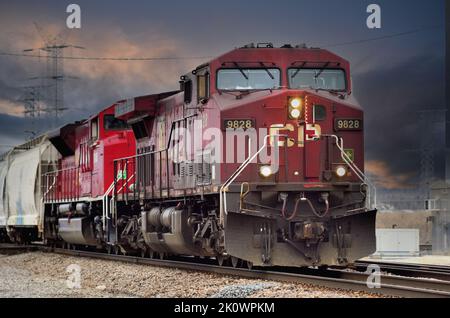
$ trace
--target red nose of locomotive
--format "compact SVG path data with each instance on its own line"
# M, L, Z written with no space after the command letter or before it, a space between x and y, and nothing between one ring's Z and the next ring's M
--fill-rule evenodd
M364 161L363 152L363 112L354 101L346 99L340 93L323 92L316 90L296 90L283 89L275 91L258 92L256 96L247 100L243 99L238 106L223 111L221 115L225 128L228 133L238 130L243 130L242 134L249 138L256 134L259 144L252 143L254 151L262 148L265 136L270 136L266 151L261 152L257 164L255 161L240 175L238 180L250 180L254 182L271 183L290 183L294 182L333 183L353 182L358 181L358 177L346 163L336 143L336 138L343 141L343 149L348 159L355 163L359 170L363 170ZM226 171L225 176L231 171L238 168L238 162ZM244 149L237 144L234 149L238 152ZM229 96L222 96L226 101ZM278 155L273 155L276 150ZM227 145L229 151L231 145Z

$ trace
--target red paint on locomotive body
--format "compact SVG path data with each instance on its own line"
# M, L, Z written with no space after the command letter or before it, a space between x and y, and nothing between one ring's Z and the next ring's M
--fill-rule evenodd
M272 181L279 182L314 182L323 180L321 173L326 170L325 163L325 140L307 140L308 125L319 125L321 129L321 134L335 134L333 123L335 118L362 118L363 112L355 101L341 100L334 94L327 92L321 92L310 89L306 90L290 89L287 70L305 64L306 68L323 67L327 62L331 65L330 69L344 69L347 84L346 93L351 93L350 67L347 61L325 50L318 49L252 48L234 50L210 62L211 74L211 102L207 105L220 110L220 120L238 118L251 118L255 120L257 127L263 127L269 130L272 125L279 125L285 128L276 131L281 134L286 134L294 140L294 145L289 147L286 152L280 148L280 167L279 172ZM239 101L229 95L221 93L215 85L218 71L229 67L236 68L234 61L242 68L261 67L260 61L267 67L281 69L281 88L277 90L254 93L254 96L244 97ZM355 157L357 165L363 170L363 133L361 132L339 133L345 140L346 146L355 150ZM288 116L288 104L289 98L302 97L304 104L301 120L291 120ZM249 181L264 182L265 178L258 177L257 164L242 173L238 181ZM323 105L326 110L326 119L319 121L314 121L312 113L314 105ZM222 183L238 168L239 164L222 165ZM330 160L336 163L342 162L336 151Z

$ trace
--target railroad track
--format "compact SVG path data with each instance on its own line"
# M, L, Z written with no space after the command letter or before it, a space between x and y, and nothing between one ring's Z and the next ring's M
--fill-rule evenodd
M165 267L170 267L187 270L208 272L225 275L236 276L248 278L270 280L294 283L301 283L325 287L367 292L379 294L387 296L412 297L430 297L434 298L441 297L450 298L450 282L446 282L423 279L385 275L381 275L380 280L380 288L372 289L367 286L367 275L363 273L332 269L318 272L314 274L305 274L280 271L274 270L248 269L228 267L188 261L152 259L132 256L116 255L102 253L81 251L56 248L51 251L61 254L83 257L87 257L94 258Z
M441 280L450 282L450 266L435 265L421 264L403 263L383 262L385 261L380 262L374 261L359 261L355 263L355 268L359 271L365 271L370 264L374 264L379 266L382 271L397 275L411 277L425 278L429 278Z
M6 254L13 254L25 252L30 251L34 251L38 249L39 247L40 246L32 245L23 245L7 244L3 243L1 244L0 245L0 255L1 253Z
M110 254L77 250L70 250L66 249L32 245L34 249L66 255L124 262L174 268L187 270L198 271L255 279L260 279L294 283L300 283L323 287L347 290L360 291L388 296L426 298L450 298L450 282L418 278L387 275L380 274L380 284L379 288L369 288L367 284L368 275L364 273L353 271L333 269L322 270L306 269L288 269L290 270L273 268L269 270L263 269L250 269L228 267L196 262L185 260L165 260L145 258L141 257ZM27 246L21 249L27 250Z

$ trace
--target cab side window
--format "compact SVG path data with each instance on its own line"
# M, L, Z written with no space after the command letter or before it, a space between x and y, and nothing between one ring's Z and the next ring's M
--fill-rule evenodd
M129 129L129 127L127 123L123 120L118 119L113 115L105 115L104 118L104 128L106 131L115 130L125 130Z
M98 130L98 117L91 121L91 139L93 140L97 140L99 135Z
M197 75L197 96L198 102L200 102L208 99L209 97L209 73L204 73L206 74Z
M184 100L185 104L187 104L191 103L192 99L192 80L189 80L183 83L184 95Z

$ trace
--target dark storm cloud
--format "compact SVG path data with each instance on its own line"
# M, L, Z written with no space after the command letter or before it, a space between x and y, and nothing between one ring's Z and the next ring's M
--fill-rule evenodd
M392 173L401 176L407 173L410 177L408 182L415 182L420 168L420 149L424 144L428 146L432 144L438 153L442 152L444 145L443 116L444 112L432 112L428 113L431 122L430 127L423 127L420 118L420 112L444 108L444 86L443 59L430 56L420 56L406 61L393 67L381 67L354 77L355 89L355 94L365 110L366 136L366 155L369 160L387 162ZM443 161L437 156L435 168L437 176L443 173Z
M1 98L6 99L13 99L18 98L21 93L21 91L18 87L14 87L7 84L5 80L0 79L0 100ZM3 65L3 64L0 60L0 69Z
M44 119L33 121L28 118L24 118L2 114L0 114L0 133L1 137L0 148L0 153L4 152L10 148L10 146L16 145L24 142L25 139L32 137L31 130L42 130L48 127L48 123Z

